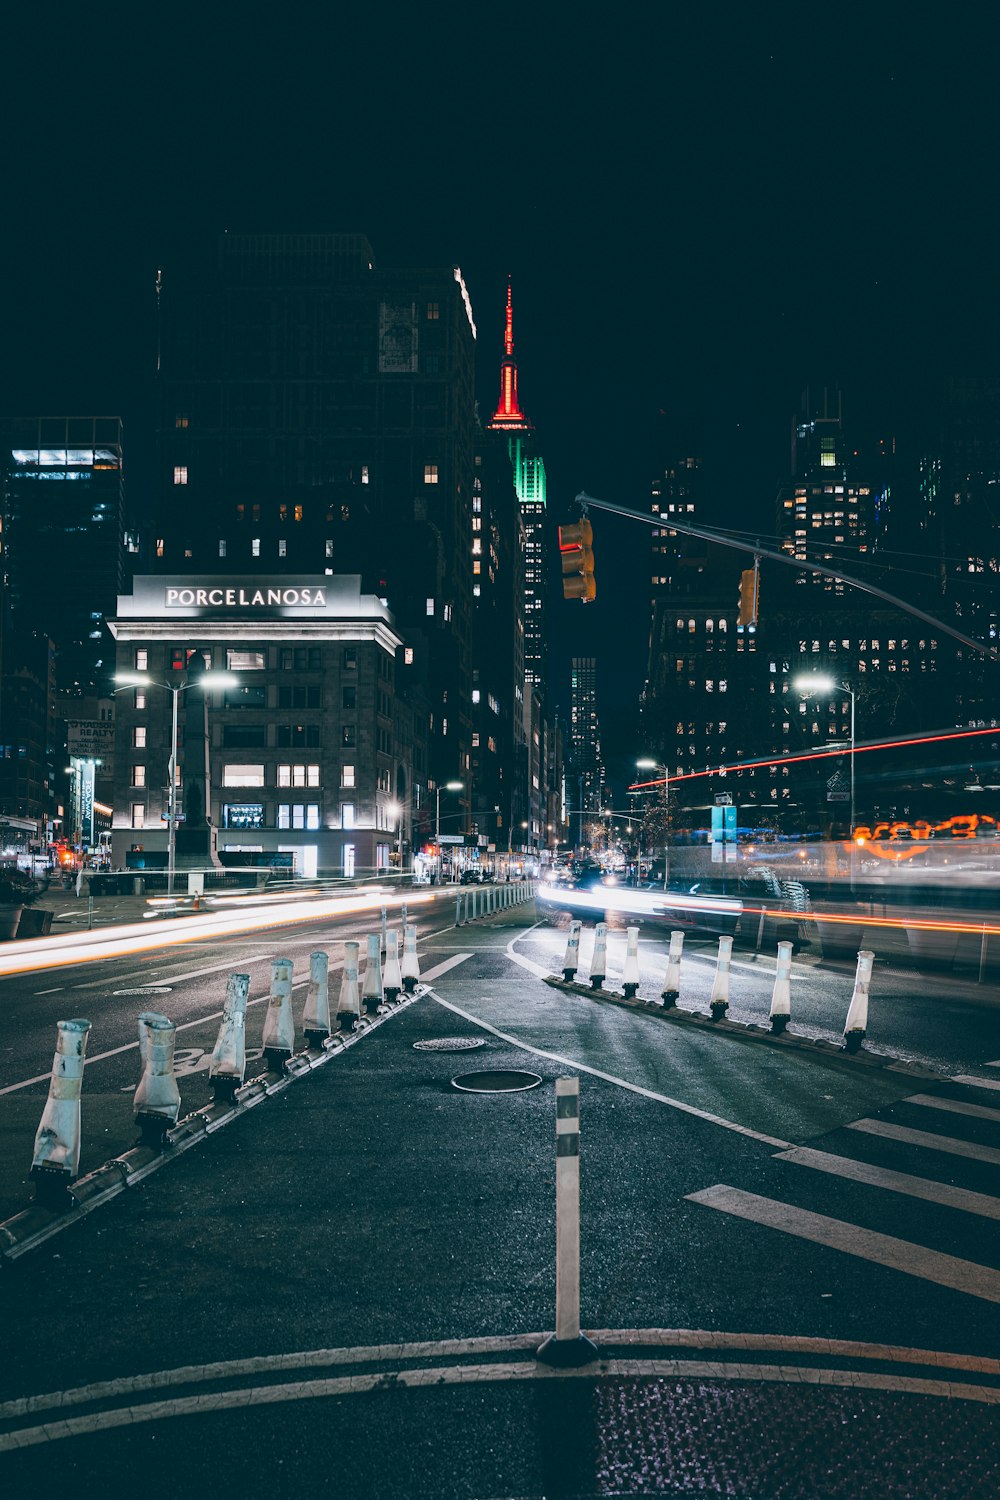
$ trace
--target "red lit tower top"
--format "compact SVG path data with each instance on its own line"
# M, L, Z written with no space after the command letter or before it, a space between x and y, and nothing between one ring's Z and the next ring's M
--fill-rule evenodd
M504 354L501 366L501 380L500 397L497 409L487 426L492 430L527 431L532 429L532 425L519 406L517 386L517 366L513 351L512 310L512 294L510 278L508 278Z

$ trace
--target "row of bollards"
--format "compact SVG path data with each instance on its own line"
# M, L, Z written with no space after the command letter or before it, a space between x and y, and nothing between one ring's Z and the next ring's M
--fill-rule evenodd
M844 1029L844 1048L849 1052L857 1052L867 1034L869 989L874 960L874 953L863 949L858 955L855 983ZM791 1012L791 971L793 944L789 941L778 942L776 971L769 1016L772 1032L779 1035L785 1031ZM719 937L717 960L709 1003L712 1020L725 1019L729 1005L733 936L725 935ZM674 930L670 936L665 973L660 999L666 1008L676 1008L680 994L684 933ZM639 928L628 927L626 937L626 951L622 979L623 997L628 1000L636 999L640 984L638 949ZM599 921L596 925L589 980L593 990L601 990L607 978L607 924ZM574 919L569 926L562 968L564 982L573 983L578 970L582 923Z
M310 956L309 978L302 1023L307 1048L321 1051L339 1045L336 1033L354 1032L362 1023L362 1005L369 1016L398 1003L401 994L413 995L420 977L415 925L404 927L402 960L399 955L397 931L388 931L385 964L380 961L380 933L367 936L364 980L359 978L360 942L347 940L335 1018L331 1010L328 953L315 950ZM81 1096L87 1041L92 1023L84 1018L57 1022L57 1040L48 1095L35 1138L31 1172L39 1202L63 1207L67 1188L78 1176L81 1150ZM179 1116L181 1100L174 1069L176 1026L167 1016L145 1011L137 1018L141 1074L132 1102L142 1144L162 1151ZM246 1016L250 985L248 973L229 974L222 1019L208 1068L215 1103L231 1103L246 1080ZM272 960L270 992L263 1024L262 1046L269 1072L287 1073L297 1045L292 1005L293 960L282 957Z
M534 893L534 886L528 882L517 882L509 884L489 885L480 890L470 889L456 893L456 901L454 926L458 927L476 919L510 908L530 899Z

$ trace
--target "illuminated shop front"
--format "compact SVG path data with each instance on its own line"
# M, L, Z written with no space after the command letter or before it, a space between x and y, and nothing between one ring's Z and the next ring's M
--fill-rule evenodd
M116 866L165 870L168 852L170 758L176 738L177 872L220 865L291 868L301 875L352 876L397 866L408 843L413 763L405 710L396 702L396 654L402 644L388 608L374 595L362 595L357 575L234 579L230 577L137 577L132 595L121 596L111 628L117 643L117 693L113 858ZM196 679L209 670L213 685L200 689ZM196 821L207 830L203 844L193 835Z

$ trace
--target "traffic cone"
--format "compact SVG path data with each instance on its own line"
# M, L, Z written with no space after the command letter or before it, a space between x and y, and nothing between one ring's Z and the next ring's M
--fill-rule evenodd
M623 991L625 999L635 999L640 983L640 977L638 953L638 945L639 931L638 927L628 927L627 932L627 942L626 955L623 973Z
M684 939L684 931L671 931L664 984L660 995L666 1007L675 1007L679 996L680 973Z
M580 920L571 920L568 933L563 965L563 971L564 981L568 983L574 979L578 966L581 925Z
M263 1029L263 1048L269 1070L280 1073L293 1052L295 1039L291 999L293 968L293 961L289 958L275 958L272 963L272 978L270 996Z
M590 978L591 987L595 990L600 990L607 976L607 923L596 923L594 947L591 963Z
M325 1038L330 1035L331 1027L329 999L329 958L326 952L318 950L310 954L310 974L303 1020L304 1033L307 1045L311 1047L321 1047Z
M403 954L401 968L403 986L407 994L413 994L420 977L419 963L416 948L416 925L407 925L404 929L404 935Z
M874 952L862 949L858 954L858 959L855 984L844 1028L844 1050L853 1053L859 1050L866 1035L868 1022L869 987L874 961Z
M340 1028L345 1031L354 1031L360 1018L361 1010L359 994L359 958L360 946L357 941L347 941L344 945L344 964L338 1006L337 1018Z
M384 999L379 947L379 934L370 934L367 939L367 956L362 995L366 1011L370 1014L375 1014Z
M245 1031L246 1011L250 982L250 974L233 973L228 976L223 1015L217 1040L211 1056L209 1075L216 1101L232 1100L236 1091L244 1082L246 1066Z
M35 1181L37 1200L47 1206L64 1206L66 1189L78 1174L81 1149L81 1108L80 1103L87 1039L92 1023L84 1018L57 1022L57 1039L48 1096L35 1138L30 1176Z
M778 943L777 968L770 1009L771 1031L776 1034L783 1034L790 1017L790 983L793 943L789 941L783 941Z
M720 936L719 941L717 967L714 979L710 1002L711 1018L716 1021L723 1018L728 1010L731 955L733 943L733 936Z
M384 992L386 1000L391 1004L395 1004L398 999L403 987L403 983L398 954L398 933L393 929L387 936L387 951L383 977Z
M167 1130L177 1122L180 1105L180 1095L174 1072L174 1057L176 1028L173 1022L159 1013L145 1012L138 1017L139 1040L143 1071L134 1095L133 1106L136 1122L140 1129L143 1143L162 1148Z

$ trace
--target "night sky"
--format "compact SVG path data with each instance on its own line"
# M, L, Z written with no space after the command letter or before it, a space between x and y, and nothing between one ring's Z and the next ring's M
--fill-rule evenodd
M697 451L712 468L711 524L772 527L773 495L787 468L789 420L805 383L842 385L846 417L861 435L895 432L917 442L930 388L945 373L995 366L998 337L996 10L984 4L950 8L926 27L918 7L700 7L694 19L632 5L587 13L565 6L378 8L369 19L295 6L214 16L205 8L119 11L100 6L81 15L39 10L10 41L4 89L7 217L2 247L3 413L121 413L126 422L129 503L139 507L148 478L154 270L190 239L227 230L365 231L381 264L460 264L470 288L479 329L481 406L495 404L507 273L513 275L521 402L540 432L554 521L571 518L577 490L644 507L651 479L680 451ZM554 644L562 668L571 650L599 656L605 737L613 750L635 747L631 718L645 672L648 533L623 521L601 520L597 535L598 603L560 609Z

